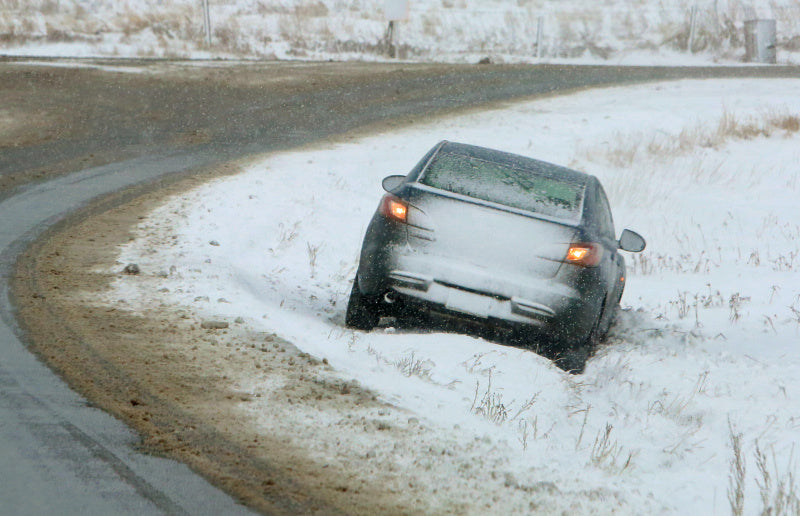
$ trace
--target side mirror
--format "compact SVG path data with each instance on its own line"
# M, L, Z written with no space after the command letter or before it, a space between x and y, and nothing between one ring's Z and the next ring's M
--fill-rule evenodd
M646 246L645 239L637 233L626 228L621 235L618 243L620 249L630 252L640 252L644 250Z
M392 175L383 179L382 186L384 190L391 193L401 186L404 182L407 176L399 175Z

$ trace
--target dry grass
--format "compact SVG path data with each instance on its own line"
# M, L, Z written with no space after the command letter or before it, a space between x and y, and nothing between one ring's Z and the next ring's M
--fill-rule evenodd
M538 397L538 393L515 408L515 401L508 402L504 402L502 394L492 388L492 373L490 369L486 390L480 395L480 382L476 382L475 393L470 411L475 414L479 415L494 423L499 424L509 421L516 421L535 404ZM527 436L526 438L525 446L527 446Z
M793 474L794 462L790 456L785 472L781 472L774 453L772 459L772 468L769 464L769 459L756 439L754 446L755 461L758 472L755 481L758 487L761 507L757 514L764 516L800 516L800 497L797 484ZM730 462L728 497L732 516L742 516L745 512L745 493L747 468L743 450L743 435L735 431L732 425L729 425L730 438L733 455Z
M742 516L744 513L744 494L745 488L746 466L742 450L742 434L735 432L732 426L730 426L730 439L733 452L733 457L730 464L728 498L733 516Z
M626 168L641 160L655 158L663 161L687 154L698 148L717 148L732 140L741 139L748 140L760 137L769 137L778 132L788 135L800 131L800 115L778 111L771 111L756 117L740 118L725 109L717 123L709 125L705 124L683 129L676 135L658 132L651 135L640 133L625 134L619 132L611 139L611 143L600 147L580 148L577 155L590 161L598 162L620 168Z
M130 36L133 34L140 32L153 24L152 15L148 16L148 14L128 10L121 15L121 20L122 31L125 36Z
M682 426L690 426L699 427L702 423L701 418L695 414L690 414L688 409L694 402L698 395L702 395L706 393L708 371L698 375L698 379L688 395L678 395L670 396L665 392L663 398L656 400L649 404L647 413L650 415L660 415L665 418L669 419Z
M621 473L631 467L634 456L634 452L626 452L623 446L619 444L617 440L611 438L613 427L610 423L606 423L605 428L599 431L595 438L592 448L590 458L593 465L611 472Z
M795 133L800 131L800 116L796 115L780 114L777 113L769 115L769 124L773 127L786 132L787 133Z
M50 15L58 12L62 8L60 0L0 0L0 10L14 10L28 12L38 12L44 15Z
M412 352L411 354L395 361L394 365L403 375L408 377L412 376L416 376L423 379L429 380L431 375L432 368L434 364L428 360L423 360L416 358L415 353Z
M791 468L791 460L789 470L782 475L778 471L778 467L773 455L773 468L769 467L767 455L760 448L757 441L755 448L756 463L759 473L758 483L762 508L761 515L777 516L781 515L796 516L800 514L800 497L798 497L798 489Z
M411 4L410 18L400 24L402 54L422 58L440 56L444 47L456 55L476 54L532 57L536 54L537 26L540 16L544 23L543 57L565 57L592 56L607 59L632 50L670 48L684 53L688 44L691 8L696 2L682 0L669 4L652 0L641 0L623 3L619 0L595 7L566 1L556 3L533 0L470 2L463 0L442 0L424 5ZM268 55L273 42L289 43L289 53L385 53L382 37L386 25L379 0L360 0L344 4L330 0L299 0L295 2L274 2L261 0L238 4L231 0L212 2L212 25L215 29L214 48L250 55ZM0 41L19 43L39 38L41 34L27 30L26 26L48 23L59 30L50 35L52 41L74 41L107 33L120 33L131 38L150 28L160 25L158 47L149 50L156 54L165 49L204 45L200 3L187 0L145 0L145 8L134 13L109 9L81 12L83 4L75 0L0 0ZM739 59L743 49L743 22L751 14L741 0L698 4L693 51L710 53L714 57ZM764 13L780 20L779 49L800 48L800 0L782 0L780 6L773 4ZM13 12L13 23L2 16Z
M316 2L301 3L295 6L294 13L297 16L305 18L319 18L328 16L329 10L325 4L319 1L314 1Z

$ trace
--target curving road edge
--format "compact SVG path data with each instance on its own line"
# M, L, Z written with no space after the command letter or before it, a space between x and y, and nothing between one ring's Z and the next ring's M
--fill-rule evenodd
M170 174L184 172L208 160L208 155L180 154L153 158L141 158L85 170L22 189L0 203L0 312L2 319L0 326L0 514L249 514L248 510L179 463L136 452L138 437L118 420L96 408L74 392L26 349L20 339L9 290L9 282L18 254L46 228L97 197Z

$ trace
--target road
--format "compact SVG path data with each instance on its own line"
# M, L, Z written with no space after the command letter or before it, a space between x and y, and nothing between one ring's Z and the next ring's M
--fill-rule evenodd
M226 469L230 481L203 470L209 482L180 463L139 452L142 437L92 404L117 413L74 375L76 370L89 377L103 367L84 356L51 356L41 336L69 327L69 321L56 320L46 309L20 324L17 314L25 300L19 297L27 278L17 278L17 292L11 283L23 251L54 226L62 228L147 192L239 158L363 132L403 126L446 113L483 107L499 102L602 85L682 78L737 77L800 77L800 69L788 67L640 68L607 67L297 63L207 63L203 65L153 61L80 61L64 67L5 58L0 65L0 121L0 173L0 407L0 514L210 514L247 512L239 500L264 513L335 512L340 506L326 506L326 500L298 498L297 493L227 496L216 485L235 492L236 469ZM44 363L64 374L61 380ZM91 349L92 343L84 341L78 348ZM167 419L153 423L170 425Z

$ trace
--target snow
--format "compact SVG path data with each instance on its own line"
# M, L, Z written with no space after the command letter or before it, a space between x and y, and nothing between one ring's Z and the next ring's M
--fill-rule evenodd
M552 181L545 177L531 176L522 164L519 169L509 165L501 165L452 152L440 152L438 156L429 164L421 183L462 195L504 205L525 211L536 212L550 217L564 219L575 223L579 221L582 205L582 195L585 184L572 184L561 181ZM471 224L466 219L464 224Z
M747 465L745 512L756 513L760 506L755 447L767 454L770 475L781 480L800 473L792 451L800 428L800 355L800 222L797 217L800 135L796 130L773 129L746 139L720 131L720 119L765 127L765 119L800 114L799 80L717 80L673 82L596 90L524 103L307 150L270 155L238 176L216 181L174 198L143 221L138 238L121 250L120 263L138 263L144 271L173 270L167 278L152 277L151 284L120 277L111 296L147 308L155 288L168 287L170 302L211 318L245 318L247 326L279 334L313 356L327 359L340 375L378 392L382 400L416 415L430 431L426 438L450 447L457 441L477 471L488 464L512 486L529 486L545 480L566 493L603 491L603 512L704 514L727 513L732 434L741 434ZM648 238L648 249L640 256L627 258L629 273L622 313L609 341L590 362L584 375L569 376L532 352L463 335L384 328L368 333L344 329L344 312L362 236L380 198L382 177L410 169L426 150L442 138L493 147L572 167L597 175L608 190L618 232L628 226ZM516 510L531 492L521 488L492 505L493 511ZM441 462L432 470L456 476L459 462ZM598 507L584 504L570 509L592 514ZM637 152L620 166L619 156L632 148ZM412 472L423 482L432 474L421 468ZM491 500L491 483L477 500Z
M409 2L409 18L397 23L395 44L400 59L413 61L476 62L487 57L497 63L552 63L634 65L703 65L744 61L744 21L761 18L777 20L777 51L779 63L798 63L797 37L800 33L800 7L795 0L680 0L666 3L660 0L563 0L556 2L541 0L442 0L438 2ZM310 60L388 60L387 27L383 0L297 0L293 1L215 0L208 2L212 44L206 42L202 2L195 0L24 0L8 0L0 5L0 54L19 56L222 59L240 58ZM691 19L695 19L693 52L687 51Z

